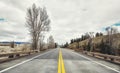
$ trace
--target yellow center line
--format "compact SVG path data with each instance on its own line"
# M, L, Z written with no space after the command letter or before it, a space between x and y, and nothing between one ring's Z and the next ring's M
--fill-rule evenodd
M59 54L58 65L58 73L66 73L65 70L64 63L61 50L59 50Z
M58 73L61 73L61 65L60 56L60 52L59 50L59 54L58 63Z

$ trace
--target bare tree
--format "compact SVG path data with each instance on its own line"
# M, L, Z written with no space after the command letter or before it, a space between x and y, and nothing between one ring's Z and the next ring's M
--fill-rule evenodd
M45 43L44 42L44 37L46 37L42 34L41 36L40 34L39 45L39 50L41 51L42 50Z
M53 37L54 36L50 36L48 39L48 48L55 48L55 43Z
M45 8L36 7L35 3L34 5L33 3L32 7L28 8L27 13L26 21L27 23L26 24L29 30L30 34L32 38L32 48L34 49L38 49L38 42L40 38L40 34L45 31L48 31L50 26L49 27L50 21L51 20L49 20L47 12Z
M88 51L93 51L93 42L92 44L94 36L94 32L89 32L85 35L88 35L89 38L88 45L87 49L88 47Z
M108 39L109 46L110 45L112 45L113 39L116 37L113 37L113 35L118 33L118 32L117 28L111 27L107 27L109 28L106 28Z
M109 47L110 53L111 54L116 54L115 50L115 46L113 46L114 40L116 37L114 34L117 34L118 32L117 28L112 27L108 27L106 28L107 34L107 38L106 43L110 48Z

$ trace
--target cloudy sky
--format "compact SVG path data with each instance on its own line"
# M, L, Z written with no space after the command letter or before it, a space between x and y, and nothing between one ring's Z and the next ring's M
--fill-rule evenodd
M26 9L29 7L34 3L38 4L36 5L42 7L46 7L50 18L51 20L51 31L47 33L46 34L47 37L46 38L50 35L54 35L53 36L56 42L60 43L60 44L70 40L71 39L76 37L80 37L80 35L85 33L86 32L104 32L103 28L110 26L113 26L119 29L120 31L120 0L0 0L0 41L13 41L11 40L20 41L30 41L30 38L29 33L25 25Z

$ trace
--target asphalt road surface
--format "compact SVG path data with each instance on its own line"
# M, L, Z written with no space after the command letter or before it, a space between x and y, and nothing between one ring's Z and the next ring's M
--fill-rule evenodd
M61 49L62 53L63 61L64 61L65 71L67 73L120 73L120 66L119 66L115 64L98 59L94 58L74 52L74 51L66 49ZM57 48L58 49L54 49L38 55L21 62L7 68L1 70L0 73L58 73L58 63L59 53L59 49ZM0 64L0 68L4 65L3 63L1 66ZM9 64L8 62L7 64Z

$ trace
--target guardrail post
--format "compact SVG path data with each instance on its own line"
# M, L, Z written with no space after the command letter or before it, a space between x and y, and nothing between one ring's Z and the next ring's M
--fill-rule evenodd
M35 53L38 53L38 50L36 50Z
M16 54L16 57L19 57L20 55L21 54Z
M114 58L110 58L111 61L114 61Z
M28 55L30 55L30 52L28 52Z
M107 57L104 57L104 59L107 59Z
M95 56L93 52L92 56L94 57Z
M14 55L9 55L8 58L14 58Z

